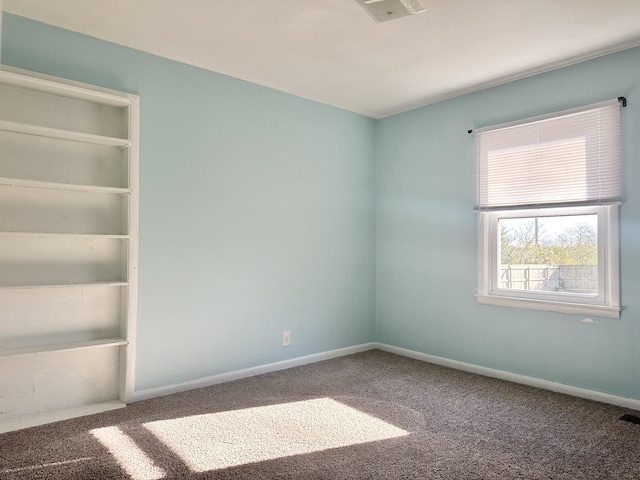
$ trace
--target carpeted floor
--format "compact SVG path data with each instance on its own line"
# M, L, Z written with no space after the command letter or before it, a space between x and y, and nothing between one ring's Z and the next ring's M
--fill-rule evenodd
M129 408L0 435L0 479L26 479L306 479L640 479L640 425L619 420L621 416L638 412L444 368L379 351L372 351L133 404Z

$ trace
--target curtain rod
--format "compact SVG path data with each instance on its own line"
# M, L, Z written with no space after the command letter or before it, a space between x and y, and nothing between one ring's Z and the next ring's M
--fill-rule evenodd
M627 101L626 97L622 96L618 97L617 98L618 102L620 103L623 108L627 106ZM469 134L473 133L473 129L470 129L466 132Z

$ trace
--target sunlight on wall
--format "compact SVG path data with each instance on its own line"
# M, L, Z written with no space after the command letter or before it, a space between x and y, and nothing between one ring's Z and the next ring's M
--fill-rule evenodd
M303 401L157 421L143 425L181 458L193 472L203 472L296 455L306 454L330 449L406 436L408 432L329 398L322 398Z
M147 456L143 450L139 448L133 440L116 426L95 429L90 432L113 456L121 467L125 470L132 480L157 480L162 479L166 475L164 470L155 465L152 459Z

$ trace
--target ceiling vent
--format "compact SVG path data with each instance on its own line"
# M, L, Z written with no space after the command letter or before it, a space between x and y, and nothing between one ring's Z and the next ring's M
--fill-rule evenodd
M355 0L378 22L384 22L396 19L405 16L418 14L427 11L418 0Z

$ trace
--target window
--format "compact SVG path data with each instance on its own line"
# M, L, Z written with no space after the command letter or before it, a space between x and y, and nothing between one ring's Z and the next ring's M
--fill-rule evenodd
M475 151L475 208L479 215L478 246L478 284L477 299L481 303L619 318L619 260L618 211L621 198L619 101L615 100L578 109L474 131Z

